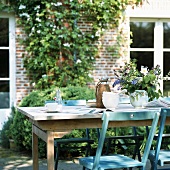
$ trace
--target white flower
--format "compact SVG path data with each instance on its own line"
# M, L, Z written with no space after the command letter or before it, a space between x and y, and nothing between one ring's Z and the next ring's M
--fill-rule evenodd
M140 72L145 75L149 72L148 71L147 67L141 66L141 71Z
M77 64L82 62L79 58L76 62Z
M31 16L27 13L23 13L19 15L21 16L20 17L26 16L25 17L29 18Z
M62 38L63 38L63 35L60 35L57 37Z
M62 3L60 2L56 2L58 3L51 3L51 5L58 6L62 6Z
M19 9L26 9L26 6L21 4L19 7Z
M89 77L93 77L92 74L89 73L88 75Z
M31 31L34 31L35 29L35 27L32 27Z
M98 31L97 31L95 36L99 36L98 37L100 36L100 32Z
M39 5L35 7L34 10L40 9L40 5Z
M104 4L104 2L102 0L101 6L105 5Z
M35 86L36 85L35 81L33 84L32 82L32 86Z
M42 78L46 78L47 76L45 73L43 76L42 74Z
M37 30L38 35L41 31L39 30Z
M36 18L36 21L41 22L41 19L40 18Z
M64 43L63 46L71 47L70 46L70 44L68 43Z

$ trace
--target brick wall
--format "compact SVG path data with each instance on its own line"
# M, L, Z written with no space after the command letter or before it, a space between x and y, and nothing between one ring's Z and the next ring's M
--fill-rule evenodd
M26 75L26 71L23 65L23 56L25 53L25 47L20 44L20 39L24 39L26 35L25 34L22 28L17 24L17 19L16 21L16 97L17 105L22 99L22 98L32 91L32 85L30 84L30 80L28 76Z
M108 30L106 31L104 36L102 37L101 37L100 41L103 45L103 46L99 48L99 56L96 58L95 69L92 74L93 75L94 83L93 83L88 84L92 87L94 87L101 78L109 78L109 83L111 87L115 79L114 70L119 70L121 65L128 60L129 56L128 54L129 40L128 35L129 37L129 18L125 18L125 20L119 26L116 30ZM124 43L123 44L119 49L118 47L117 40L117 36L118 36L122 34ZM106 49L110 48L111 46L112 50L111 51Z
M128 55L127 56L128 44L128 27L126 24L127 20L116 30L114 30L106 31L105 35L100 39L100 45L102 42L103 46L99 48L99 54L96 58L95 69L91 74L94 80L92 83L88 83L88 84L91 88L95 88L96 85L99 80L100 79L104 77L106 78L106 77L110 79L109 83L111 87L113 81L114 81L114 70L120 69L120 65L127 59ZM32 91L33 87L30 83L30 81L29 77L27 77L25 68L23 66L23 54L25 54L25 48L19 44L19 38L25 38L25 35L23 29L17 25L17 22L16 24L16 98L17 104L21 101L23 97L30 93ZM117 41L116 39L118 30L123 36L124 34L124 39L126 42L118 51L117 49ZM89 29L88 28L89 23L85 23L88 25L86 26L84 22L81 22L81 27L85 30ZM113 48L109 53L106 49L109 47L113 47Z

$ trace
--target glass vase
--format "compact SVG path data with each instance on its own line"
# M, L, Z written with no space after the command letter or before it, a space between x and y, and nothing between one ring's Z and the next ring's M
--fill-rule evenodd
M145 107L148 102L148 93L144 90L135 90L135 92L130 94L130 101L131 105L135 108L145 108Z

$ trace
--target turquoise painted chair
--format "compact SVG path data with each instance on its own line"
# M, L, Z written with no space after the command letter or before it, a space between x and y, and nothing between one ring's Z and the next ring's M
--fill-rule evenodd
M134 148L133 151L134 152L129 154L132 154L132 158L135 159L137 155L138 160L141 161L141 158L140 147L144 139L144 135L139 135L138 132L138 128L133 126L134 127L129 127L129 131L131 131L128 135L126 134L119 134L119 130L121 131L122 128L113 128L115 135L116 136L107 136L105 140L105 142L106 150L105 155L108 155L112 153L115 148L117 148L121 150L122 152L126 154L128 150L128 147L131 146ZM130 103L130 102L129 98L125 97L120 97L120 101L119 104L123 103Z
M119 128L114 128L114 130L115 136L110 136L106 137L105 141L106 149L105 155L108 155L113 152L111 151L114 149L110 149L117 147L117 148L122 150L122 152L127 153L128 149L129 146L133 146L134 150L133 148L132 158L135 159L137 155L138 160L141 161L141 158L140 147L144 139L144 135L139 135L137 131L137 127L129 127L130 130L132 130L132 133L128 135L125 134L120 136L121 135L117 135L117 130L119 130Z
M78 144L79 143L83 143L85 144L84 147L86 150L85 156L86 154L86 156L90 155L91 150L91 146L94 142L94 140L90 138L89 131L88 127L86 130L85 136L81 138L75 138L59 139L55 139L55 144L54 142L55 150L55 170L57 170L58 166L58 164L60 152L62 150L77 149L81 147L73 147L73 148L68 145L72 143ZM86 106L86 100L63 100L62 102L63 104L61 105L66 106Z
M166 134L163 134L166 120L167 117L170 117L170 108L162 108L161 111L161 117L160 122L159 131L157 139L156 147L155 150L152 150L150 151L148 159L150 160L151 164L151 170L156 170L160 169L159 167L158 169L158 165L161 166L161 169L165 170L166 168L166 170L170 170L170 150L162 150L161 148L162 140ZM165 163L166 165L168 162L169 166L168 167L167 164L165 168Z
M84 157L79 159L79 163L84 167L88 169L97 170L111 169L122 168L127 168L138 167L142 170L145 170L145 168L148 156L157 125L159 118L160 113L159 113L155 111L138 111L134 112L104 112L102 118L103 121L102 128L98 145L97 149L96 154L95 156ZM135 160L134 159L127 156L117 154L105 156L102 156L102 151L108 127L109 122L111 121L115 121L144 120L149 120L152 119L152 124L148 138L147 142L145 147L144 154L141 161Z

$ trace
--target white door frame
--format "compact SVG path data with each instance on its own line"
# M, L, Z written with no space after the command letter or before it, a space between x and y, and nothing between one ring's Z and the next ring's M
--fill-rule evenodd
M15 102L16 96L16 52L15 35L15 16L14 14L4 13L0 13L0 18L8 18L9 20L9 47L0 47L0 49L9 49L9 78L0 78L0 80L9 80L10 84L10 90L10 108L4 109L0 109L0 130L2 130L3 125L6 120L7 122L7 120L10 115L12 106L16 106L16 100Z

